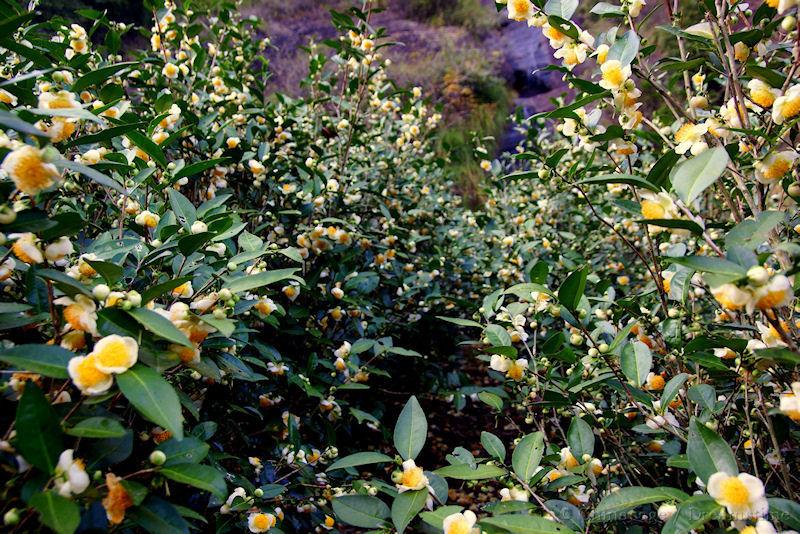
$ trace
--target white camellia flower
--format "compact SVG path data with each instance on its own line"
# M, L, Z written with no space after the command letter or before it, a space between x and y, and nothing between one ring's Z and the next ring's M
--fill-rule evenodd
M51 262L59 262L74 251L74 247L68 237L64 236L45 247L44 256Z
M96 359L96 366L99 371L108 374L115 374L124 373L138 361L138 344L135 339L113 334L105 337L96 343L92 354Z
M86 356L79 356L71 358L68 364L68 372L75 386L83 393L87 395L98 395L107 391L113 384L113 375L100 371L97 367L97 357L93 354Z
M720 504L725 507L730 515L736 519L744 519L764 516L768 511L769 505L765 496L764 485L757 477L744 473L733 476L723 472L717 472L709 477L707 486L708 494Z
M425 488L429 482L422 468L417 466L412 458L403 462L402 466L403 468L402 475L399 482L397 484L397 488L400 493L407 491L413 491Z
M502 488L500 491L501 501L513 501L528 502L530 497L529 493L525 490L517 487L509 488Z
M248 529L253 533L260 533L269 531L276 523L276 518L273 514L258 512L253 512L248 517Z
M452 514L446 517L443 521L443 528L444 534L477 534L481 531L474 526L477 520L477 518L473 511L468 510L461 513Z
M68 498L84 492L88 487L90 483L90 478L86 472L83 461L73 457L73 449L66 449L60 454L58 463L55 470L55 474L53 483L60 496Z

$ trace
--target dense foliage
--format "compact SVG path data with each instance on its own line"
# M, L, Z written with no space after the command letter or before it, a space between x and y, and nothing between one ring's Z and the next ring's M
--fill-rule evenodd
M331 16L341 38L308 46L309 72L301 99L264 91L270 72L257 20L240 18L231 4L211 13L169 3L153 6L153 26L142 29L111 21L100 11L80 10L73 21L45 18L5 0L0 36L3 69L0 83L1 233L0 360L3 364L2 517L7 530L190 532L424 531L451 534L726 530L761 534L800 528L797 439L800 432L800 355L795 290L797 243L796 123L800 117L800 45L791 3L703 3L702 20L684 20L679 3L599 2L591 11L613 25L597 36L571 22L578 0L511 0L497 10L544 32L570 90L547 112L515 121L524 138L516 153L493 158L479 138L474 153L487 175L478 208L462 199L447 158L437 157L436 127L441 118L419 89L394 85L382 51L391 41L371 23L371 3ZM466 409L491 414L470 444L435 432L446 418ZM659 16L672 41L661 50L640 37ZM431 465L433 442L447 446L440 465ZM432 415L432 399L451 408Z

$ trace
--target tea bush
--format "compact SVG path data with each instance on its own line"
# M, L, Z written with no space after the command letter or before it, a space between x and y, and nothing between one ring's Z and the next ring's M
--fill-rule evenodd
M767 533L800 528L796 443L800 414L795 287L797 244L796 122L800 114L795 6L784 2L758 6L704 2L703 21L682 22L679 4L599 3L591 11L619 25L597 36L575 26L576 0L511 0L497 9L545 32L570 90L548 111L514 123L525 138L514 153L491 158L488 139L475 140L474 154L487 176L480 206L464 202L446 156L436 152L438 116L418 89L393 84L381 50L391 42L371 21L370 5L331 14L341 38L308 46L310 70L302 98L264 94L270 69L256 19L238 17L234 4L194 13L190 5L156 4L143 49L133 50L132 27L85 8L72 20L38 18L36 13L9 3L0 28L4 79L0 84L3 206L0 210L2 301L4 523L9 531L284 532L318 531L544 533L656 530L673 533L703 530ZM433 466L427 419L455 417L453 411L488 413L495 424L474 430L475 443L441 435L450 453ZM681 57L665 56L638 36L649 18L661 18ZM448 413L431 413L427 396L452 404Z

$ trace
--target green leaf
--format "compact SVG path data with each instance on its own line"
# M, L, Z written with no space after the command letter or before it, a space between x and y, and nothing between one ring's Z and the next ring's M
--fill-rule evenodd
M713 410L716 404L716 391L714 387L708 384L696 384L687 391L687 398L702 407L701 408Z
M771 231L778 225L783 222L786 216L786 212L774 211L765 211L760 213L755 220L751 219L745 220L741 222L731 229L725 237L725 242L726 248L731 248L737 246L747 247L753 249L760 245L767 240Z
M594 451L595 437L591 426L579 417L573 417L567 433L567 441L572 453L576 458L580 458L585 454L592 455Z
M639 224L646 224L652 226L664 228L684 229L700 236L703 232L703 228L698 224L689 220L679 219L640 219L635 221Z
M663 390L661 400L661 405L666 407L676 398L684 384L689 379L689 375L685 373L680 373L669 380L666 384Z
M744 278L747 274L747 269L740 265L731 261L717 257L705 256L689 256L685 257L672 259L673 263L676 263L697 271L735 277L736 278Z
M436 469L433 473L446 478L450 478L458 480L475 480L494 479L505 475L506 471L499 467L492 465L480 464L474 469L467 464L457 464Z
M254 275L250 275L238 278L226 283L225 287L234 293L248 291L285 280L290 279L298 280L294 274L299 268L286 268L259 273Z
M100 84L104 82L111 77L117 75L123 71L137 67L140 62L122 62L92 70L79 78L73 83L71 88L72 92L79 93L86 88Z
M127 511L126 517L144 529L145 532L156 534L189 534L189 525L181 516L173 505L157 497L151 495L146 498L142 504Z
M103 142L125 134L130 131L146 126L146 122L136 122L132 123L123 124L102 130L97 133L84 135L73 139L65 144L68 147L78 146Z
M79 293L89 296L91 296L90 290L80 282L62 272L51 269L36 269L35 274L40 277L53 282L61 291L70 296L73 296Z
M402 534L408 525L425 506L429 491L425 488L417 491L408 491L398 494L392 503L391 512L392 521L399 534Z
M639 50L640 40L639 36L633 30L628 30L622 37L615 40L608 51L607 60L618 60L623 67L629 65L636 57Z
M146 135L138 131L130 131L127 135L130 141L149 156L163 168L167 167L168 162L164 153L161 147ZM173 192L178 192L173 189L169 189L170 198Z
M586 524L581 511L578 507L568 502L558 499L545 500L545 505L560 522L565 526L577 532L583 532Z
M217 158L193 163L185 166L175 174L172 180L176 181L182 178L192 176L201 173L222 163L226 162L230 158L226 158Z
M188 347L194 346L184 333L177 329L168 319L157 313L146 308L133 308L126 313L133 317L136 321L149 331L171 342Z
M126 188L106 175L91 167L71 160L62 159L54 161L54 165L61 170L67 169L78 173L100 185L114 190L123 194L127 194Z
M77 504L53 491L47 491L33 495L30 500L30 504L34 507L39 514L41 522L59 534L71 534L76 531L80 523L80 510Z
M180 483L186 484L211 493L218 498L223 499L227 498L227 488L224 477L220 471L213 467L197 464L183 463L164 467L159 470L160 474L170 479Z
M593 7L589 12L595 14L602 16L624 16L621 6L608 3L609 2L599 2L593 6Z
M512 454L512 466L516 474L523 482L528 483L535 473L540 464L544 450L544 444L543 435L540 431L524 436L515 448Z
M512 534L574 534L574 531L554 521L546 519L542 517L525 514L505 514L483 519L479 523L485 524L504 529Z
M393 462L393 458L383 454L375 452L360 452L349 455L338 460L329 466L326 470L328 472L333 470L371 464Z
M715 432L693 417L690 422L687 449L687 455L691 468L703 482L707 484L709 477L716 472L723 472L733 476L738 475L738 468L734 454L728 444Z
M504 462L507 453L503 442L495 435L489 432L483 431L480 438L483 448L493 457L497 459L501 462Z
M490 324L484 329L484 334L489 344L496 347L501 346L503 347L512 345L511 337L510 336L504 327L496 324Z
M648 375L652 367L653 360L652 353L647 345L639 341L635 341L628 344L623 348L620 359L620 367L626 377L631 382L637 387L641 387L646 381Z
M33 381L27 381L16 411L15 427L17 434L14 443L16 448L26 461L48 474L53 473L58 461L60 453L64 450L59 420L49 401L45 397L43 393Z
M179 441L173 438L167 440L158 445L156 449L162 451L167 456L164 466L169 466L186 463L200 463L207 457L210 448L208 444L193 436L186 436L183 440Z
M577 185L617 184L626 184L656 192L661 191L660 187L638 176L627 174L604 174L585 179L577 182Z
M109 285L113 286L122 279L124 272L123 268L119 265L104 261L84 259L89 265L97 271Z
M424 413L420 405L415 396L412 396L407 402L400 414L396 423L393 436L395 448L404 460L413 459L417 456L424 446L427 435L427 421Z
M442 320L448 322L461 326L468 327L472 327L483 328L482 324L475 321L461 318L454 317L436 316L437 318Z
M662 534L688 534L694 531L704 524L718 515L722 508L715 500L707 495L697 495L690 498L680 504L676 513L667 521L662 530Z
M800 365L800 354L794 352L784 347L772 347L767 349L755 350L753 354L756 360L772 360L790 365Z
M570 311L576 310L584 293L586 285L589 270L588 266L584 266L583 268L573 271L560 286L558 292L558 299L560 303Z
M333 499L332 504L333 510L337 518L341 521L353 526L357 527L374 529L381 528L386 524L385 519L390 516L390 511L388 506L382 501L375 497L367 495L344 495Z
M146 304L158 297L182 285L187 281L191 281L193 277L189 276L185 276L158 284L149 288L142 293L142 305Z
M141 364L138 364L124 373L117 375L117 382L119 389L144 418L169 430L175 439L183 440L183 418L179 398L173 387L160 375L152 369Z
M647 181L653 184L657 187L664 187L669 179L670 171L680 159L682 157L673 150L668 150L651 168L647 176Z
M796 530L800 530L800 503L781 498L768 498L770 515L774 521L776 519L782 524L792 529Z
M21 370L37 373L51 378L64 379L68 378L67 366L70 359L75 356L72 352L57 345L17 345L9 348L0 348L0 360Z
M680 502L688 498L687 494L675 488L665 487L650 488L644 487L624 487L603 497L591 515L591 521L602 522L614 521L622 518L625 513L639 506L667 501L675 501Z
M549 16L556 16L566 20L571 18L578 6L578 0L547 0L543 9L544 13Z
M672 180L674 190L686 204L690 204L698 197L721 176L729 162L728 152L722 147L716 147L707 150L696 156L683 162L676 167Z
M183 195L175 189L169 189L168 193L171 207L179 224L183 226L185 229L189 229L196 220L196 209L192 203Z
M479 399L486 404L497 411L501 410L503 406L503 401L501 397L494 393L487 391L482 391L478 393Z
M91 417L83 420L71 428L65 430L65 433L72 436L84 438L111 438L122 437L127 433L125 429L117 420L105 417Z

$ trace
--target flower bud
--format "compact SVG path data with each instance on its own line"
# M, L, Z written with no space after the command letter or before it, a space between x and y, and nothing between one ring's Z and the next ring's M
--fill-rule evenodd
M127 300L133 307L137 307L141 306L142 298L140 294L136 291L129 291L127 294Z
M11 224L16 220L17 214L13 209L13 208L7 205L2 205L0 208L0 224Z
M673 504L667 503L663 503L658 509L657 514L660 520L664 522L668 521L675 513L677 511L677 507Z
M153 465L160 466L165 463L167 458L165 453L160 450L154 450L150 455L149 460Z
M781 22L781 27L785 32L789 32L795 29L797 25L797 19L793 16L789 15L784 18Z
M204 222L200 221L195 221L191 226L191 233L194 234L198 234L206 232L208 229L207 225Z
M99 284L93 288L92 291L93 296L98 300L105 300L110 293L110 289L108 285L104 284Z
M767 283L770 277L768 271L764 267L760 266L754 266L747 271L747 276L750 283L757 286L761 286Z
M12 526L18 524L20 520L19 512L18 512L17 508L12 508L5 513L3 517L4 524L8 526Z

